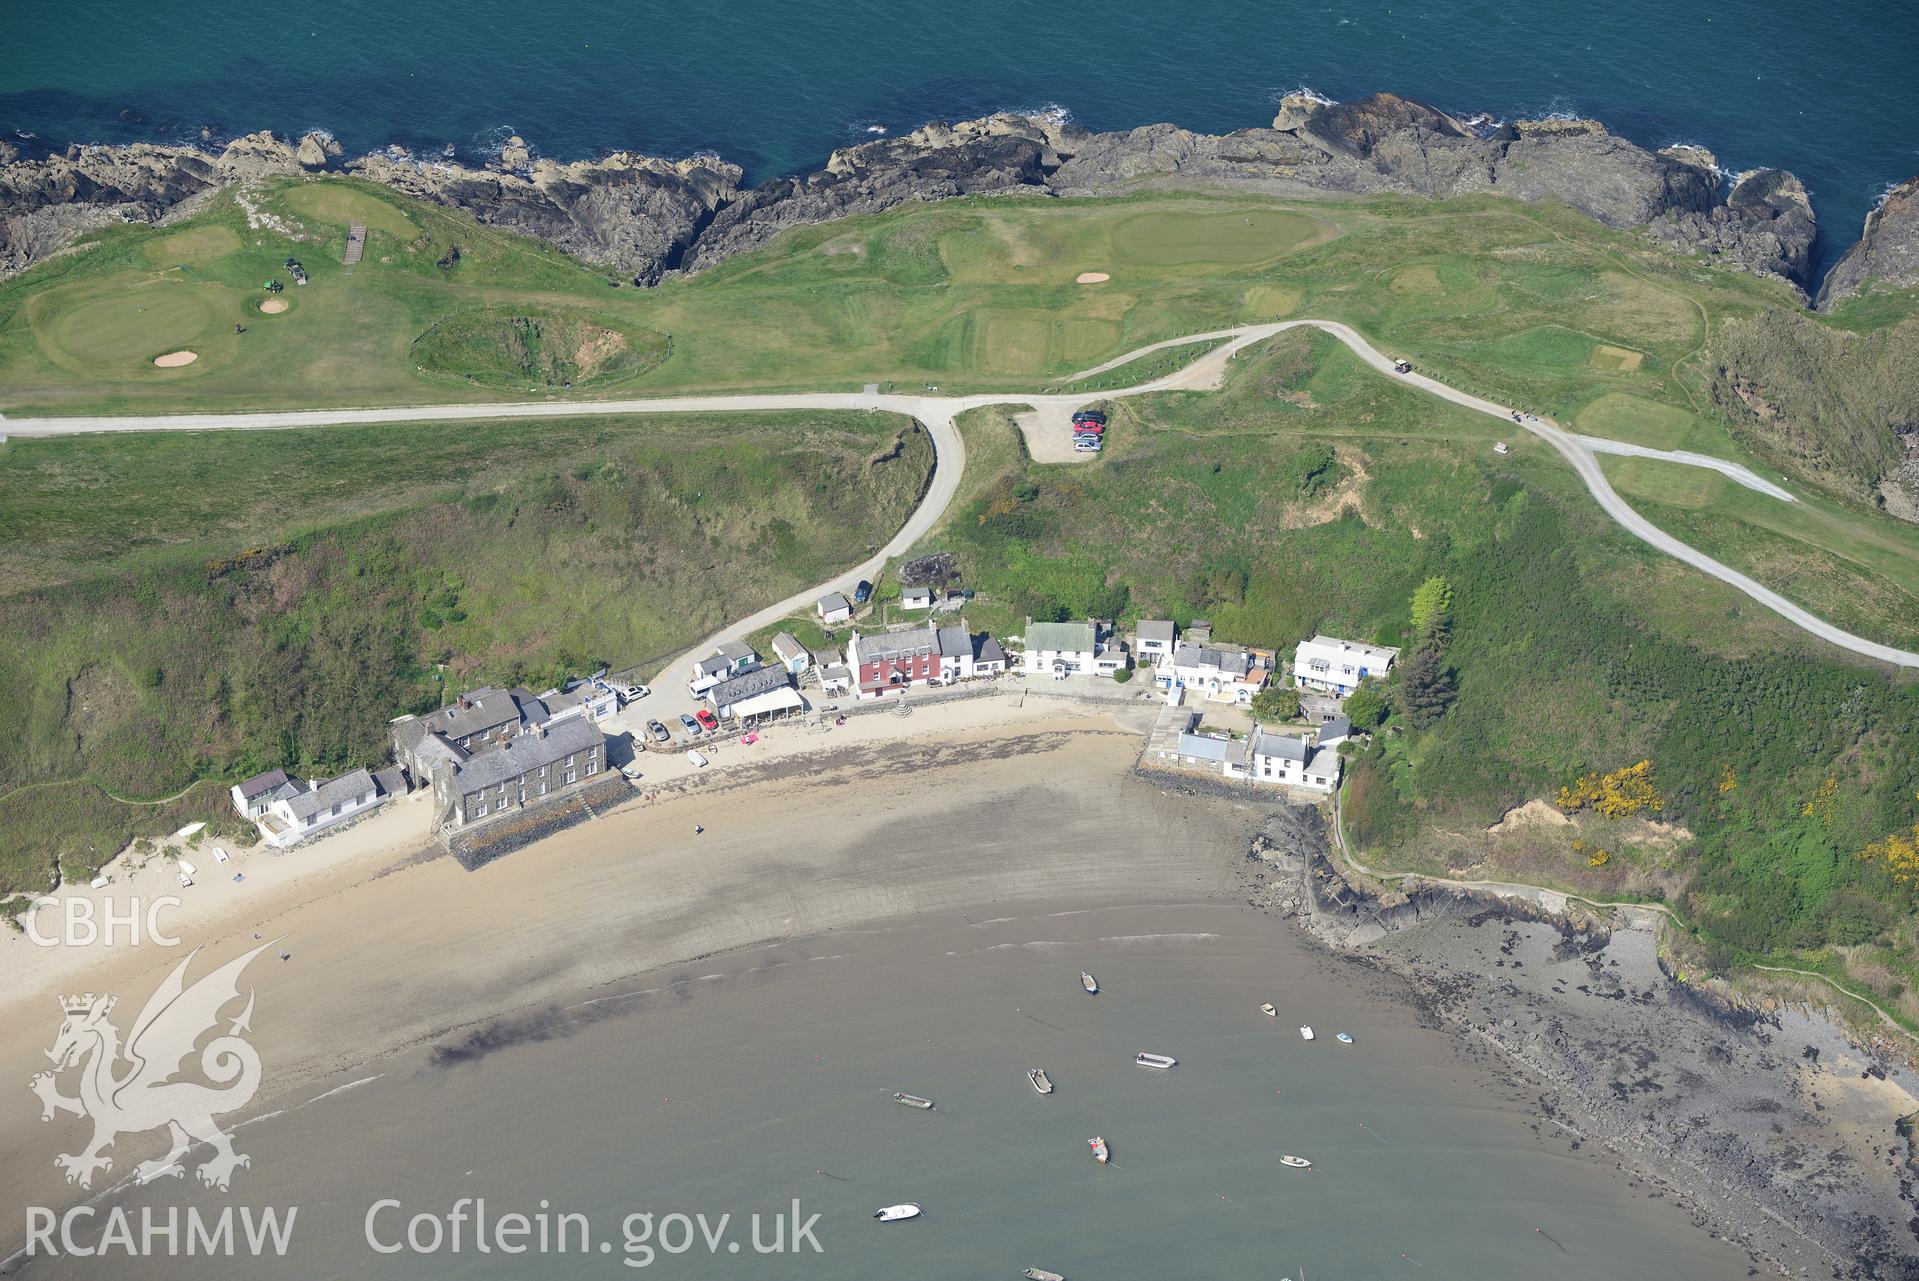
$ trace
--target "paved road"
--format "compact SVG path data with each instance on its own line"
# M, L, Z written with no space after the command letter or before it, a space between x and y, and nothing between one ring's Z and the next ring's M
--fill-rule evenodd
M1087 403L1170 390L1217 388L1230 361L1244 348L1290 329L1311 326L1332 335L1380 373L1457 405L1511 422L1511 408L1463 392L1421 373L1396 374L1392 361L1346 323L1300 319L1231 328L1152 344L1087 371L1117 367L1147 352L1196 342L1224 340L1221 345L1173 373L1135 387L1093 395L988 393L957 397L863 393L743 394L602 401L576 401L125 417L0 418L0 433L33 437L117 431L188 430L254 430L326 425L427 421L453 422L584 415L868 409L908 414L931 431L937 452L934 477L925 500L885 550L830 583L807 589L720 632L668 667L662 686L679 684L692 656L708 652L719 639L753 631L807 605L823 592L872 574L886 560L908 548L936 525L956 492L964 464L963 445L953 423L958 414L987 405L1028 406L1020 421L1024 431L1049 436L1062 433L1073 409ZM1646 521L1611 488L1594 454L1599 443L1567 431L1548 419L1525 416L1517 425L1552 445L1572 467L1604 511L1629 532L1659 550L1729 584L1807 632L1844 650L1898 666L1919 668L1919 654L1868 640L1833 626L1743 574L1703 554ZM1790 495L1734 464L1692 453L1650 450L1606 442L1605 450L1718 470L1740 482L1790 501Z

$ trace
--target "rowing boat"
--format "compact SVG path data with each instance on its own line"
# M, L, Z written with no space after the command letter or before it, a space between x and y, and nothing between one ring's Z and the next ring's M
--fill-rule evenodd
M1138 1066L1160 1069L1169 1069L1176 1065L1177 1060L1171 1056L1144 1052L1138 1052L1135 1061Z
M1043 1068L1028 1069L1027 1076L1038 1094L1049 1095L1055 1090L1053 1084Z
M896 1093L893 1097L895 1102L907 1106L924 1110L931 1110L934 1106L933 1101L922 1097L903 1093Z
M1097 994L1100 988L1094 976L1089 972L1081 972L1080 977L1083 988L1088 994Z
M1103 1137L1094 1137L1088 1141L1092 1152L1097 1162L1103 1164L1108 1163L1110 1154L1109 1148Z

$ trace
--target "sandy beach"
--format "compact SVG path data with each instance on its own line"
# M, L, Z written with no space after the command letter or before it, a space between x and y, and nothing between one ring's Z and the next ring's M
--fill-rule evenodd
M1322 925L1302 904L1306 864L1247 857L1263 837L1306 859L1324 844L1315 812L1214 795L1134 771L1145 709L1000 696L918 708L911 718L867 714L823 735L788 726L748 749L734 745L708 770L643 783L655 793L469 874L425 838L417 802L404 803L304 851L238 856L243 884L210 877L182 893L158 860L112 888L180 893L179 948L59 950L6 939L4 1017L26 1031L0 1050L0 1074L22 1082L44 1066L60 991L114 992L139 1000L195 946L195 974L272 939L291 954L283 963L264 953L247 976L259 993L251 1027L266 1071L249 1117L291 1107L378 1073L367 1065L410 1051L461 1059L560 1035L594 1002L625 995L643 974L668 983L700 977L710 957L905 922L986 921L1048 905L1072 908L1234 906ZM1655 1197L1675 1196L1700 1226L1815 1276L1844 1262L1847 1243L1869 1242L1876 1267L1909 1253L1899 1169L1892 1123L1913 1101L1905 1082L1855 1054L1817 1018L1728 1019L1663 980L1646 936L1579 944L1548 922L1505 927L1497 907L1422 919L1355 954L1408 983L1426 1017L1474 1046L1480 1071L1574 1159L1618 1165ZM50 1160L77 1137L71 1118L45 1127L26 1092L0 1114L0 1146L29 1156L0 1171L8 1204L66 1206L87 1195L61 1181ZM160 1148L152 1134L121 1139L108 1185ZM1742 1101L1722 1116L1716 1098ZM20 1229L8 1222L2 1256Z
M703 776L470 873L425 840L421 821L401 807L293 855L240 858L249 894L191 902L176 918L181 947L68 953L7 939L7 991L0 1017L29 1032L0 1050L0 1076L23 1082L47 1064L42 1052L59 1024L54 995L85 990L143 996L194 947L196 974L274 938L292 959L263 955L248 976L259 988L254 1041L268 1067L255 1111L352 1079L354 1067L409 1045L459 1034L497 1016L514 1016L523 1032L553 1000L675 963L765 941L813 936L871 921L974 908L1001 900L1200 901L1231 891L1234 817L1193 815L1174 796L1142 804L1151 824L1136 849L1116 849L1108 814L1122 792L1152 792L1128 773L1140 740L1104 714L1048 700L991 699L916 712L911 739L891 716L852 720L827 752L799 748ZM23 1092L22 1106L0 1109L0 1149L38 1154L1 1172L6 1203L64 1205L80 1197L51 1167L55 1139ZM960 801L994 818L987 836L948 823L928 830L914 821L936 799L943 808ZM159 1150L149 1135L115 1146L117 1172ZM142 891L172 887L171 875L156 862L133 882Z

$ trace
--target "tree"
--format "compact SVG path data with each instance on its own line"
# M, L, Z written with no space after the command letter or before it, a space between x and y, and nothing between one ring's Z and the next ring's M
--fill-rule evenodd
M1446 663L1443 653L1437 644L1429 640L1415 650L1402 669L1400 689L1400 704L1409 724L1418 729L1430 728L1443 717L1457 696L1456 675Z
M1256 719L1263 722L1279 722L1290 721L1298 717L1301 703L1299 691L1293 688L1270 685L1252 699L1251 709Z
M1345 714L1356 729L1370 731L1377 728L1385 719L1389 709L1388 702L1384 691L1376 680L1369 678L1361 683L1344 701L1343 708Z
M1419 641L1450 631L1453 592L1449 582L1441 576L1427 577L1411 596L1411 620L1413 636Z

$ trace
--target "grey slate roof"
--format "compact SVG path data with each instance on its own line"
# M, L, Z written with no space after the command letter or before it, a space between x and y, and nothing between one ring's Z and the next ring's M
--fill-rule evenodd
M750 660L757 660L758 656L751 646L740 640L735 640L723 644L718 647L718 653L729 661L734 663Z
M248 779L239 784L240 795L245 799L252 800L290 781L284 769L276 768Z
M817 607L822 614L851 609L851 603L843 593L833 592L821 597L817 603Z
M973 637L975 663L998 663L1004 665L1007 661L1007 656L998 641L989 634L981 633Z
M303 823L328 811L337 803L349 802L369 793L377 793L377 786L372 775L367 769L361 768L322 783L311 790L288 799L286 804L296 820Z
M508 691L489 687L468 692L463 697L468 706L462 707L458 701L422 718L416 723L421 727L420 734L441 733L454 740L493 731L507 725L518 725L525 719L545 720L545 708L526 691ZM531 707L522 706L522 697ZM406 729L411 733L411 724Z
M1034 622L1029 620L1025 630L1025 642L1027 651L1090 652L1095 649L1095 628L1091 622Z
M1183 757L1191 757L1212 762L1224 762L1231 756L1234 745L1231 740L1199 735L1189 732L1180 732L1177 748L1178 754Z
M722 682L706 693L716 709L721 711L740 701L788 685L790 681L789 675L784 669L776 667L762 667Z
M1239 651L1229 651L1183 642L1174 649L1173 659L1175 666L1202 668L1213 668L1234 677L1244 677L1252 668L1251 654Z
M939 633L933 627L921 627L890 633L861 637L859 644L859 657L862 663L926 653L940 652Z
M1253 748L1254 755L1292 761L1304 764L1311 758L1311 750L1302 739L1283 735L1270 734L1262 730L1257 734Z
M1329 777L1337 776L1339 769L1337 753L1335 749L1326 747L1319 747L1314 749L1311 757L1306 764L1305 769L1307 773L1318 776Z
M771 644L776 655L783 661L788 662L808 655L808 651L800 641L790 633L782 632L773 637Z
M518 736L490 750L477 754L455 766L455 790L462 794L471 794L516 778L540 767L562 761L568 756L604 745L604 735L585 719L571 718L556 723L544 733Z
M1137 637L1142 642L1157 641L1170 646L1175 638L1175 624L1170 620L1153 620L1141 619L1137 626Z
M1319 731L1319 738L1322 743L1327 743L1350 737L1352 733L1352 727L1349 718L1343 714L1336 714L1323 723Z
M973 651L972 639L963 627L942 627L937 630L938 649L943 658L971 657Z

